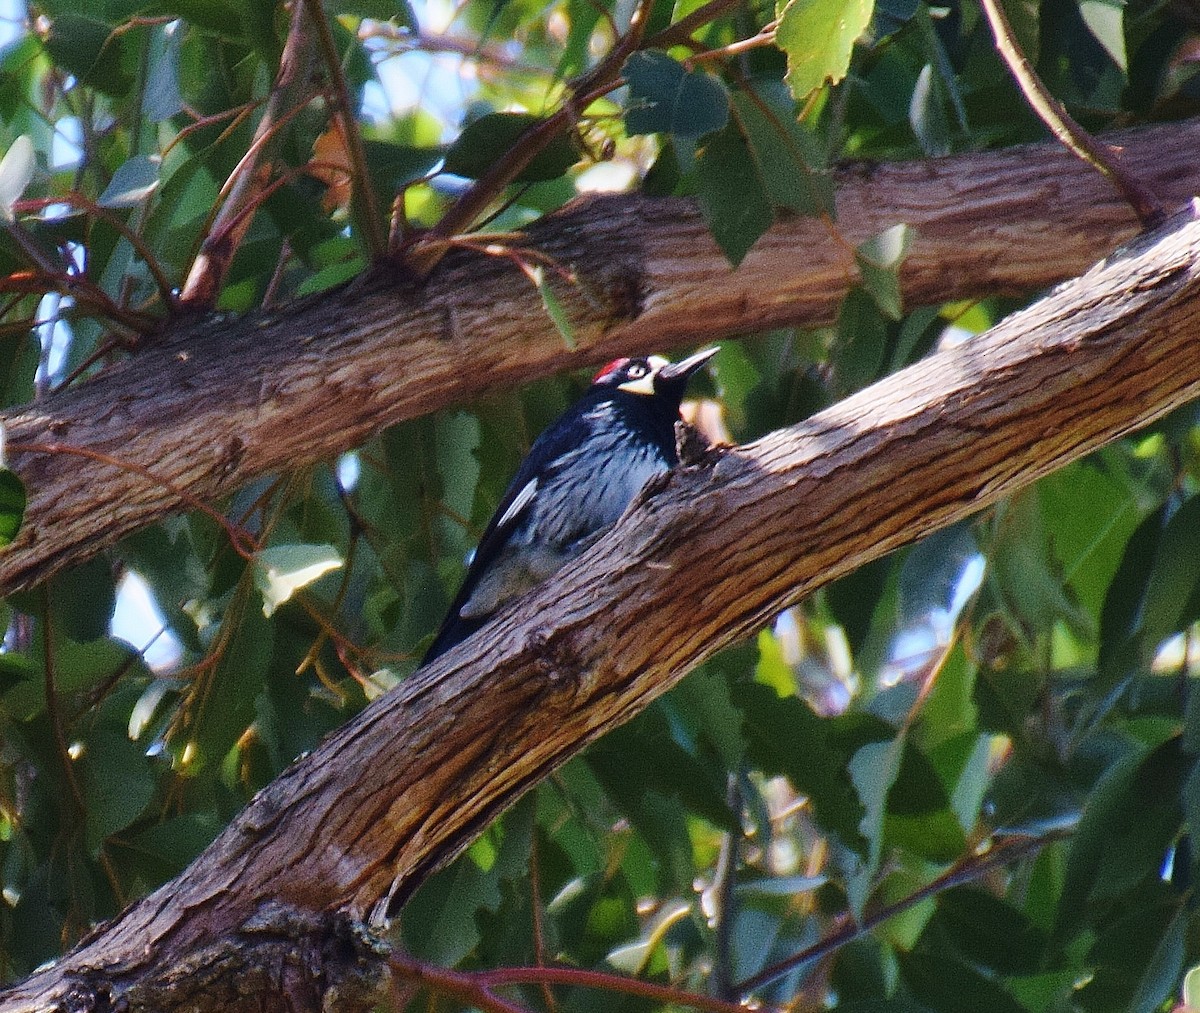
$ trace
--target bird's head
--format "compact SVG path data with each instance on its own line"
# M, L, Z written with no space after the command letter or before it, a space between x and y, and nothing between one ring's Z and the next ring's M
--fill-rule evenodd
M645 357L621 358L611 361L596 374L592 382L594 387L609 387L635 394L655 396L668 396L677 400L681 399L690 376L712 357L719 349L714 347L695 354L676 363L656 355Z

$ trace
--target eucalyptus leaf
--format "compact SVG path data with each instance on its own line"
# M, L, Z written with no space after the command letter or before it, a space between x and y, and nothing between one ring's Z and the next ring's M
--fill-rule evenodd
M294 544L270 546L259 553L255 563L255 581L263 597L263 613L268 619L279 606L286 602L299 590L311 584L329 572L341 567L343 563L340 553L331 545L314 545Z

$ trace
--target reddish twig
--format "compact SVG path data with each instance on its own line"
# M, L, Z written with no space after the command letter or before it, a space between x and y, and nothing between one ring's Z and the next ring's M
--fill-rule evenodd
M972 855L957 864L941 876L898 901L865 915L859 922L845 915L840 926L820 941L738 983L735 987L740 994L747 995L782 977L798 967L821 958L870 932L876 927L910 908L951 888L974 881L997 867L1033 854L1050 844L1068 838L1073 830L1055 830L1037 837L1015 836L997 844L981 855Z
M452 205L433 228L427 231L409 253L409 264L419 273L427 275L445 254L451 238L469 229L484 211L552 141L575 124L581 111L598 98L619 86L621 71L628 56L641 47L650 0L640 0L631 17L629 28L598 65L568 85L569 96L554 113L527 128L508 151L461 196Z
M156 322L151 316L121 307L106 293L83 274L72 274L62 265L56 264L38 244L18 220L0 222L8 234L38 273L27 275L11 275L0 283L0 289L10 291L41 292L52 289L68 295L80 305L92 308L99 314L137 334L145 333Z
M717 48L695 52L684 61L685 65L690 69L695 63L715 59L721 59L739 54L754 48L775 44L778 20L771 22L763 28L754 36Z
M496 995L474 975L440 968L417 961L394 952L389 959L389 964L396 975L423 986L434 993L452 996L489 1013L529 1013L528 1009Z
M390 959L393 969L405 977L422 982L434 990L478 1003L486 1008L501 1009L511 1012L521 1007L489 1005L486 1000L506 1002L495 995L494 989L521 984L534 985L555 984L621 993L673 1006L682 1005L707 1013L746 1013L743 1005L700 994L617 975L597 971L563 967L514 967L475 972L462 972L435 967L399 954L393 954Z
M15 201L14 210L19 213L38 212L52 205L61 204L76 208L91 216L100 218L121 234L133 247L152 275L161 297L168 308L174 307L176 299L172 285L155 256L142 237L111 211L79 193L71 192L51 197Z
M735 9L742 4L743 0L711 0L653 36L645 42L648 48L667 49L675 45L687 45L695 31L719 17Z
M272 92L251 144L222 187L221 198L205 233L205 240L193 261L179 300L184 305L208 306L214 303L237 248L250 223L250 216L239 216L242 209L250 203L255 192L265 185L264 175L260 170L260 157L268 145L274 142L280 129L308 104L308 96L301 93L307 81L311 41L305 27L305 12L302 4L296 2ZM240 227L231 230L227 223L239 217ZM221 236L221 242L213 242L213 236Z
M534 955L537 967L542 968L546 967L545 954L545 933L540 881L540 863L537 830L531 836L529 876L530 883ZM558 1007L549 982L542 981L541 986L542 998L546 1008L551 1013L558 1013Z
M222 132L210 146L216 146L230 136L263 101L259 99L207 116L184 107L186 112L193 117L194 122L179 130L162 151L163 158L170 153L173 148L193 133L213 125L222 120L233 117L233 121Z
M247 533L238 529L221 513L169 480L139 465L116 458L104 453L86 448L56 443L25 443L15 442L8 445L10 454L63 454L81 457L111 466L120 470L138 475L178 497L186 506L204 513L225 531L232 548L244 559L251 560L259 548L254 539Z
M1112 182L1137 215L1146 228L1155 227L1166 218L1160 201L1136 177L1121 166L1119 152L1112 147L1096 140L1073 119L1062 104L1048 91L1019 46L1007 17L998 0L981 0L994 37L997 49L1029 104L1053 135L1073 153Z

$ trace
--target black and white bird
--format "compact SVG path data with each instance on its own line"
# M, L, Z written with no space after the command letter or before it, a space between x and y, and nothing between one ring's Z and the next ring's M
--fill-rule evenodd
M483 533L464 581L422 663L432 661L480 628L499 608L545 579L588 547L615 522L650 478L677 465L675 426L689 378L718 351L713 347L673 364L661 356L616 359L598 372L586 393L536 439Z

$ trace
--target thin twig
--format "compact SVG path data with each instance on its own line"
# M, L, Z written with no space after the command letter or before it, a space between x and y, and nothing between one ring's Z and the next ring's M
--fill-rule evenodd
M87 817L83 794L74 770L65 735L57 690L55 674L55 659L50 612L50 596L48 584L43 584L40 593L42 611L41 622L43 642L44 686L47 716L53 735L55 751L74 803L76 813L81 822Z
M713 964L711 976L712 989L718 998L729 1002L735 995L732 972L733 926L736 915L736 889L742 833L740 819L743 803L740 782L740 772L736 771L730 775L727 791L727 802L729 809L739 820L737 831L726 831L722 837L712 891L716 903Z
M545 933L540 882L540 862L537 829L531 835L529 879L530 883L534 953L536 965L541 968L546 967L545 954ZM557 1013L558 1007L549 983L544 981L541 984L542 999L549 1013Z
M528 127L506 153L461 196L451 206L433 228L426 232L409 253L408 264L419 273L427 275L448 251L448 240L470 228L484 211L548 145L576 122L580 113L594 101L619 85L621 71L628 56L641 47L650 0L640 0L630 19L630 27L598 65L573 81L568 88L569 95L554 113Z
M393 969L406 978L419 981L434 990L462 998L486 1008L512 1013L522 1009L495 995L494 989L521 984L534 985L555 984L594 989L636 996L672 1006L682 1005L707 1013L746 1013L744 1006L716 998L622 976L597 971L563 967L512 967L474 972L464 972L440 968L394 952L389 959Z
M424 986L432 992L456 997L489 1013L530 1013L526 1008L494 994L473 975L440 968L420 962L394 952L389 959L389 964L397 976Z
M208 147L215 147L233 133L241 124L264 100L258 99L206 116L184 107L185 112L195 120L179 130L162 151L163 159L172 151L174 147L193 133L215 125L219 121L233 117L233 121Z
M690 70L695 63L737 55L746 51L763 46L774 45L776 37L777 21L773 21L753 36L724 46L694 53L683 62Z
M801 965L817 960L865 935L879 925L920 903L954 887L975 881L997 867L1031 855L1048 845L1069 838L1074 830L1061 828L1036 837L1015 836L997 844L983 854L968 857L934 880L898 901L870 913L857 922L848 916L844 917L841 926L818 942L740 982L735 987L740 994L749 994L778 979Z
M228 232L224 226L237 215L263 183L259 160L268 144L277 140L279 128L308 105L309 97L305 94L310 57L311 38L304 28L306 22L304 5L296 3L293 7L292 17L277 76L269 99L250 146L230 175L220 193L223 199L204 233L206 238L192 263L180 297L182 304L208 306L215 301L241 239L250 223L249 217L242 217L239 230ZM226 240L218 245L209 241L213 235L221 235Z
M329 23L323 12L320 0L305 0L311 20L316 30L317 40L336 99L336 114L340 120L346 151L352 167L352 203L359 228L365 239L372 259L376 260L384 256L387 250L381 216L369 173L362 138L350 99L345 76Z
M139 475L153 484L161 487L180 499L186 506L204 513L224 530L232 547L244 559L251 560L259 548L255 541L248 533L239 530L224 516L206 503L169 480L141 466L92 449L57 443L27 443L13 442L7 447L11 454L39 453L77 456L109 465L120 470Z
M56 264L34 240L19 220L0 221L6 232L37 271L37 276L28 280L31 284L40 286L41 290L52 287L73 298L79 305L93 308L100 314L138 335L145 333L155 320L148 315L123 308L83 274L72 274L61 265ZM3 281L5 289L13 290L15 277L11 275Z
M473 39L413 32L385 22L370 22L369 27L365 21L358 34L360 40L375 38L394 44L395 50L385 54L387 58L410 52L441 53L456 55L475 62L493 65L505 71L547 76L551 73L547 69L524 63L510 56L499 46L486 46Z
M657 33L646 41L647 48L667 49L675 45L687 45L695 31L719 17L741 5L744 0L709 0L709 2L698 8L675 23Z
M505 967L476 973L472 976L485 984L489 989L508 985L548 983L616 992L647 999L672 1006L685 1006L708 1013L747 1013L743 1005L717 998L623 976L598 971L564 967Z
M131 228L114 213L76 191L51 197L23 200L14 203L13 208L16 213L29 213L41 211L53 205L62 204L76 208L91 216L100 218L116 230L131 244L150 272L167 308L173 308L176 300L172 284L152 251L145 242L144 238Z
M1156 227L1165 219L1165 213L1159 200L1143 183L1121 165L1119 151L1095 139L1070 116L1063 104L1050 93L1031 65L1021 49L999 0L981 0L995 39L997 49L1031 107L1055 137L1079 158L1094 168L1114 184L1146 228Z

